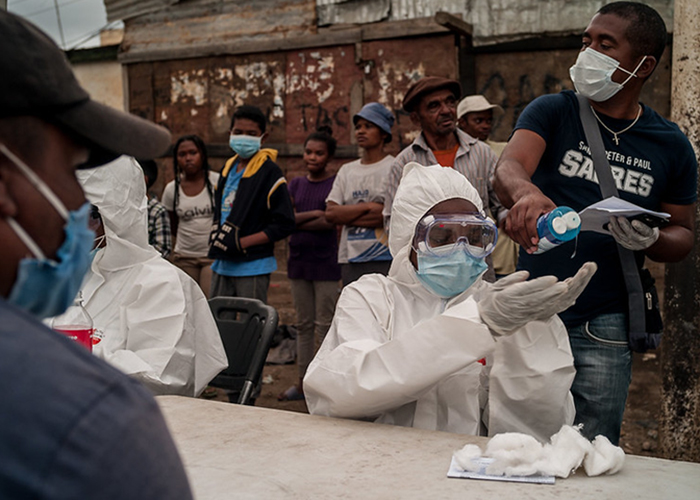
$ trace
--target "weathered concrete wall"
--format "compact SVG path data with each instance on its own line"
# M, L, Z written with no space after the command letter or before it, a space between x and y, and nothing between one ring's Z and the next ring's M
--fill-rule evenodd
M113 61L107 61L84 63L75 63L72 65L77 78L80 83L88 92L94 100L120 110L124 110L124 90L122 74L122 67L120 63L115 60Z
M559 35L574 34L582 32L595 12L603 5L613 0L545 0L473 0L473 8L464 19L474 26L474 42L475 46L511 41L548 34ZM642 0L642 2L655 8L664 19L669 30L673 27L673 0Z
M700 224L700 206L695 206L695 245L689 256L679 263L666 265L665 316L665 335L662 354L662 416L660 426L661 451L667 458L700 462L700 348ZM672 89L672 117L688 137L696 152L696 156L700 154L700 3L695 0L677 0L674 33L673 80Z
M399 20L433 16L438 10L461 15L462 19L474 27L474 46L480 46L519 40L545 35L568 35L582 32L595 12L603 5L613 0L403 0L402 0L316 0L319 25L351 23L368 23L386 20ZM647 0L642 2L650 5L660 12L670 30L673 25L673 0Z
M569 67L574 64L578 53L577 49L522 52L510 52L494 54L480 54L476 56L476 84L477 92L485 95L490 102L499 104L505 109L505 114L493 128L493 139L499 141L507 140L520 114L527 104L540 95L558 92L565 89L574 89L568 73ZM654 73L645 86L641 97L642 101L666 117L670 117L670 47L668 47Z
M253 47L262 40L276 39L283 42L286 37L312 34L316 32L315 0L269 0L212 2L205 0L190 0L161 10L125 20L125 33L122 51L136 57L143 53L156 54L165 60L174 51L188 52L204 47L221 46L233 41L238 44L246 44Z

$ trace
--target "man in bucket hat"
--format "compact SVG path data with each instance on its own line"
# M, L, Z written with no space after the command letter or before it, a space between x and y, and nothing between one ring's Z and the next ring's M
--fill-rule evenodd
M90 209L74 173L77 168L96 167L123 154L153 158L165 152L171 135L163 128L92 101L76 80L64 54L47 36L31 24L0 9L0 67L4 68L0 84L0 240L0 398L4 405L0 417L0 462L0 498L159 498L192 498L183 467L155 401L141 385L92 355L84 347L46 328L39 320L62 313L71 304L89 266L94 234L88 227Z
M457 81L435 76L428 76L422 78L409 87L403 99L403 108L410 116L412 123L420 128L421 132L415 140L396 157L385 185L385 194L383 214L387 228L391 210L391 206L405 165L412 161L424 166L439 164L445 167L453 168L466 177L479 193L483 204L496 217L502 208L493 191L490 180L493 174L498 157L488 146L458 129L456 112L458 100L461 94L461 87ZM484 278L492 282L495 278L489 256L489 270Z

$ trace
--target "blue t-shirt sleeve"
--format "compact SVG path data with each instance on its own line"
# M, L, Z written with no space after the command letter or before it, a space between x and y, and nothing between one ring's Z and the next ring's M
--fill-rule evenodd
M191 500L192 496L182 462L157 405L151 396L132 380L121 384L116 384L99 399L75 424L73 429L66 435L61 447L43 481L45 496L56 499L83 498L96 498L114 500L142 498L169 500Z
M662 196L662 201L669 204L686 205L694 203L697 199L697 191L698 169L697 159L694 151L687 137L679 131L678 136L678 145L669 149L676 152L677 164L673 168L669 168L668 174L668 189ZM674 123L672 126L677 127Z
M548 143L551 135L559 128L562 114L562 107L571 105L566 100L563 94L549 94L538 97L528 105L518 118L513 133L520 129L529 130L536 133Z

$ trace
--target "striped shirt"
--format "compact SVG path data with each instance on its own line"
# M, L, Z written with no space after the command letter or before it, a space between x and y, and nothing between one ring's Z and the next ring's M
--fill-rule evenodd
M456 128L459 145L454 162L453 168L464 175L477 190L482 200L484 207L489 209L494 218L504 209L496 196L492 186L492 180L498 158L489 146ZM384 207L383 212L386 228L388 223L394 198L402 176L404 166L410 162L414 162L426 166L438 164L435 156L425 140L422 132L417 138L396 157L384 186Z

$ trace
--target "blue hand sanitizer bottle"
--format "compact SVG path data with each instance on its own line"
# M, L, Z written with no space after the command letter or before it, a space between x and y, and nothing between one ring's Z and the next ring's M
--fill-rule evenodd
M579 234L581 225L581 219L577 212L570 208L565 206L560 206L548 213L544 214L537 219L537 230L539 238L538 248L533 254L539 254L547 251L565 242L573 239Z

